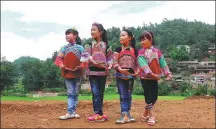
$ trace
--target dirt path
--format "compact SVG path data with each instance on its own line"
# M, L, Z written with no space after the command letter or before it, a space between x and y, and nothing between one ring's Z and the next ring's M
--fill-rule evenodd
M145 123L140 121L140 117L143 111L144 103L143 101L134 101L132 108L132 114L136 119L136 123L130 123L122 125L117 125L114 123L116 119L118 119L120 115L120 108L119 101L106 101L104 104L104 108L105 114L109 115L109 121L101 123L91 123L87 122L86 118L92 113L92 105L91 101L82 101L79 103L77 113L79 113L81 117L80 119L63 120L65 121L58 120L58 116L65 114L66 110L63 109L67 106L65 101L41 101L33 102L17 101L15 102L2 102L1 107L1 124L2 128L107 128L151 128ZM155 107L155 113L158 123L153 128L215 128L215 99L188 99L190 100L176 101L159 101Z

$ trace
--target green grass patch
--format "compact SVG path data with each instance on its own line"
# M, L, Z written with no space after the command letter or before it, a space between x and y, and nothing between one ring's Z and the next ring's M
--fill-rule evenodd
M48 100L65 100L68 98L65 96L59 96L43 97L34 98L32 97L25 97L9 96L2 96L1 99L3 101L22 101L20 100L27 101L31 101ZM159 96L158 100L182 100L186 97L180 96ZM106 95L104 96L104 100L119 100L119 95L117 94L109 94L111 95ZM79 98L79 100L91 100L92 98L92 96L80 95ZM133 95L133 100L144 100L144 96L142 95Z

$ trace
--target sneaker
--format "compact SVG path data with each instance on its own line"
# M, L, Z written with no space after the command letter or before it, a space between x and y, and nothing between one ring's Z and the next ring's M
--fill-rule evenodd
M59 117L60 120L64 120L76 118L80 118L80 116L74 112L75 113L71 114L67 113L67 114Z
M103 115L104 120L108 120L108 116L107 115Z
M129 112L128 118L129 116L130 122L135 122L135 118L133 118L130 114Z
M141 121L148 122L149 118L149 116L146 116L145 118L144 114L141 118Z
M148 121L148 125L152 125L151 126L155 125L156 122L154 117L150 117Z
M124 114L122 114L121 118L115 121L117 122L114 123L118 124L122 124L130 122L130 120L128 116Z
M93 115L89 117L88 116L88 121L91 122L101 122L105 121L104 116L100 116L99 114L95 114Z

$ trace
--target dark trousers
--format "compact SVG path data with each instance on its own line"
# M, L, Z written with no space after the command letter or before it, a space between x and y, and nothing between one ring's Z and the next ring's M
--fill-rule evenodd
M106 81L107 76L91 76L93 75L89 76L90 83L91 87L92 96L93 108L95 113L101 115L103 115L103 110L102 112L103 104L103 100L105 87Z
M156 80L147 80L141 79L141 83L144 91L145 101L147 104L147 106L145 107L147 110L151 110L153 107L158 98L158 81Z
M134 79L125 80L118 78L116 78L116 80L119 96L120 94L120 98L121 112L123 114L127 114L129 113L131 109L132 97L132 93L133 89Z

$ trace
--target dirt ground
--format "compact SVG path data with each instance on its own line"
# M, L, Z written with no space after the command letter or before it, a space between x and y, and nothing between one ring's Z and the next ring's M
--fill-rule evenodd
M104 112L109 116L109 120L105 122L101 123L92 123L88 122L86 118L92 113L92 105L91 101L80 101L78 107L77 112L81 117L80 119L60 120L57 118L61 115L64 115L66 112L65 108L66 106L66 101L40 101L28 102L24 101L6 102L1 102L1 127L4 128L215 128L215 98L206 99L208 98L193 98L180 101L158 101L155 107L155 113L158 123L153 127L148 126L147 123L140 121L144 106L144 101L134 101L132 107L132 115L136 118L136 122L121 125L117 125L113 122L120 117L120 108L119 101L104 101Z

